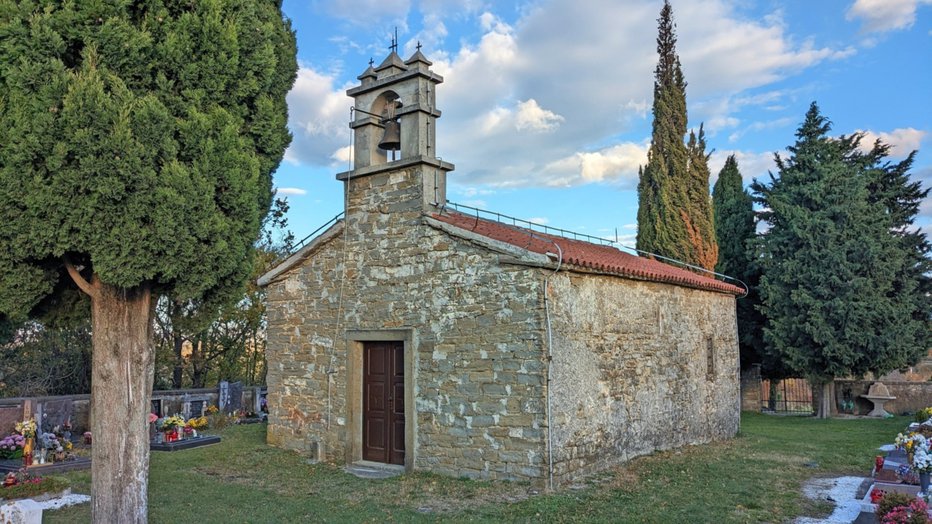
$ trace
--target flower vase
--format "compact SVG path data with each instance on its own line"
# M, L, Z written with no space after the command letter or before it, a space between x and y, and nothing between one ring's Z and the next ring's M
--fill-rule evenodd
M919 472L920 486L920 491L923 493L928 493L930 485L930 472L925 472L921 471Z
M26 438L23 447L23 465L27 467L32 466L33 462L33 456L34 442L33 438Z

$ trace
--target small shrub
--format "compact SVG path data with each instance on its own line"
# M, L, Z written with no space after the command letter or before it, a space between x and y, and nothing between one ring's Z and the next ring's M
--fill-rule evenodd
M903 493L891 492L884 494L883 498L879 501L875 514L880 520L893 509L899 506L908 506L911 501L915 500L915 498Z
M906 506L897 506L881 517L881 524L928 524L930 520L927 513L928 507L925 501L914 497Z
M914 421L921 423L929 419L932 415L932 407L926 407L916 412Z
M221 430L235 423L236 418L237 417L218 412L207 414L208 425L211 430Z

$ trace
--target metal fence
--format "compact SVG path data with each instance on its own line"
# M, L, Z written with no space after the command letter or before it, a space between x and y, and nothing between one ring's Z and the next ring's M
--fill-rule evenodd
M813 410L811 385L805 379L797 378L778 380L773 381L765 379L761 381L761 411L766 412L812 414Z

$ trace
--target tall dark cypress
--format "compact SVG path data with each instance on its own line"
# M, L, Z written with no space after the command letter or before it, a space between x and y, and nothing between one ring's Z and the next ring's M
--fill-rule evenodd
M716 271L742 280L748 287L748 295L737 302L737 312L741 368L745 368L755 363L762 363L762 332L763 318L756 306L760 303L758 287L760 271L751 251L755 232L755 221L752 198L743 187L741 174L735 156L731 155L727 159L713 188L714 222L719 251ZM764 366L762 371L769 376L779 373L770 366Z
M711 270L715 266L717 251L712 222L711 201L708 194L708 171L704 137L701 132L699 137L694 136L689 147L683 142L687 127L686 86L676 49L675 27L669 2L665 2L660 14L657 47L659 58L655 71L652 138L647 165L640 169L638 191L639 200L637 248L644 251L676 259Z

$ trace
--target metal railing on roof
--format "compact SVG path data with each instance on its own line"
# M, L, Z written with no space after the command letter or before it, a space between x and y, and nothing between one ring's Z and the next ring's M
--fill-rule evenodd
M727 280L739 284L744 290L744 294L741 298L746 297L749 291L749 286L739 279L675 259L630 247L609 239L552 227L492 211L485 210L471 206L455 203L447 200L445 206L451 207L457 211L468 210L470 214L478 218L487 218L503 224L509 224L533 231L537 231L567 239L580 240L627 250L638 256L644 256L657 259L689 270L708 274L713 279L717 277L723 281Z
M286 258L292 255L304 247L307 243L318 235L322 231L334 224L345 215L345 211L342 211L295 244L292 247L282 258Z
M488 218L497 222L527 229L557 236L568 239L579 240L605 245L613 246L617 243L612 240L604 238L553 227L503 214L498 212L485 210L471 206L455 203L448 200L445 207L451 207L457 211L468 210L470 215L474 215L478 218Z

